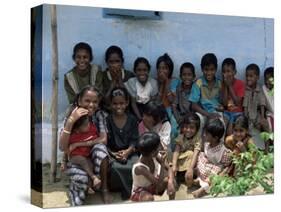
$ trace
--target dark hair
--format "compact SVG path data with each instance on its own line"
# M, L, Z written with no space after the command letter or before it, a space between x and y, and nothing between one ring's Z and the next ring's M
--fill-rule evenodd
M269 67L265 69L264 73L264 77L265 79L267 75L271 75L269 76L274 77L274 68L273 67Z
M122 87L117 87L113 88L113 89L110 94L110 100L111 102L113 98L117 96L123 96L127 102L128 100L129 102L129 97L130 97L128 92L126 88Z
M235 128L237 126L241 128L247 129L248 131L249 127L249 122L247 117L243 115L239 115L241 116L238 116L234 122L233 127Z
M120 47L116 46L112 45L114 46L109 46L111 47L107 48L105 55L105 61L108 62L110 55L115 53L118 54L121 59L121 60L123 64L124 60L122 49Z
M158 122L162 121L162 122L170 120L168 118L168 116L166 110L163 104L162 103L155 100L151 100L144 106L144 110L143 113L147 115L152 116L154 120L158 123Z
M172 60L168 54L166 52L164 55L160 56L157 60L156 64L156 68L158 69L161 62L163 62L167 65L169 69L169 73L168 78L171 78L173 73L174 65Z
M218 63L217 60L217 56L216 58L215 54L211 53L208 53L204 55L201 60L201 69L203 70L205 66L209 66L209 65L213 64L217 70Z
M82 97L83 99L83 97L87 91L92 91L97 93L99 99L101 98L101 94L98 88L92 85L88 85L84 87L83 87L80 91L76 96L74 101L72 105L75 106L79 106L79 101Z
M77 52L82 49L87 51L88 52L90 57L90 61L94 60L93 59L92 49L90 45L87 43L81 42L77 44L76 44L73 49L73 53L72 58L74 61Z
M148 69L149 72L151 67L149 62L146 58L142 57L139 57L135 60L134 65L134 73L135 71L137 66L141 63L147 64L145 65L149 68Z
M182 126L187 125L193 123L196 125L197 132L199 130L200 126L200 120L199 116L195 113L189 113L185 115L183 119L180 123L180 127L184 127Z
M138 142L136 146L138 151L144 156L148 156L149 155L157 149L160 144L160 137L157 133L153 132L146 132L140 136Z
M230 65L232 66L235 71L236 69L236 63L234 59L232 58L227 58L223 60L222 65L222 70L225 65L231 66Z
M82 116L74 123L72 129L72 133L75 129L76 130L80 127L87 121L89 121L89 116L88 115L84 115Z
M180 68L180 76L182 76L183 69L185 68L189 68L191 71L194 77L196 77L195 70L195 68L193 64L188 62L184 63L183 63Z
M246 67L246 72L250 70L252 70L256 72L254 73L258 76L260 76L260 69L258 65L256 64L252 64L254 63L250 64Z
M219 119L209 119L206 124L204 129L214 137L218 137L218 139L221 139L224 134L225 131L224 126L221 120Z

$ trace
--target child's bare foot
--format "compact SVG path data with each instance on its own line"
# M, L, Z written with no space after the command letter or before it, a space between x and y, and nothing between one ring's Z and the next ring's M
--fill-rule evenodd
M192 194L194 197L195 198L199 198L205 195L206 193L204 189L204 187L203 189L202 187L192 192Z
M89 187L88 190L88 194L92 195L95 194L95 190L94 192L93 188Z
M197 177L195 180L194 178L192 185L199 186L200 184L199 179Z
M102 194L102 198L104 203L107 204L112 203L113 199L113 197L112 197L107 189L103 189L102 191L101 189Z
M93 184L93 188L95 189L99 189L101 185L101 180L96 176L94 175L90 178L92 178Z

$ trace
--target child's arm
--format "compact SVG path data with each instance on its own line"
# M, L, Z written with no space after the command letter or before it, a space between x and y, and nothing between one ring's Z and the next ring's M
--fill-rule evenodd
M222 85L222 96L221 94L222 98L222 102L224 107L227 107L228 101L228 88L225 84L223 87Z
M142 118L140 114L139 110L136 103L136 99L132 97L131 96L131 101L133 112L134 112L138 119L138 120L142 120Z
M135 174L138 175L142 175L147 179L154 185L157 185L158 181L158 179L146 168L141 166L137 166L134 171L135 171Z
M177 169L177 162L179 155L180 150L180 146L177 144L176 143L175 149L173 153L172 165L172 169L175 176L176 175Z
M215 113L209 113L202 108L198 103L192 102L192 110L194 110L194 111L199 113L209 118L218 118L220 117L219 114Z
M229 86L228 89L229 89L229 93L233 101L236 106L240 106L241 104L242 98L236 95L234 91L232 86Z
M68 161L68 154L65 152L64 151L62 159L61 164L60 170L63 171L67 170L66 169L66 165Z

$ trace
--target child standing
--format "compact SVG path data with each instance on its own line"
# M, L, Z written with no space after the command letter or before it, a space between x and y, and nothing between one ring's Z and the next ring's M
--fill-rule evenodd
M90 158L90 154L92 146L87 145L90 143L98 137L98 133L97 129L95 125L90 123L89 120L89 116L87 115L83 115L85 116L81 116L74 124L69 138L70 149L69 147L69 158L71 163L81 166L83 170L85 170L92 180L93 184L93 188L95 189L99 188L99 187L101 183L100 179L93 173L94 168L92 162ZM74 145L79 143L79 146ZM90 190L91 193L94 190Z
M198 79L193 83L191 93L189 99L192 103L192 110L200 115L201 127L204 127L205 122L206 118L222 118L222 114L223 108L221 104L220 94L221 92L221 81L216 77L217 67L218 66L217 61L217 57L212 53L207 53L202 57L201 62L201 68L204 75Z
M135 114L138 118L140 121L142 118L143 112L145 104L158 94L158 90L157 81L150 77L149 75L150 69L150 65L147 59L142 57L140 57L135 60L134 65L134 71L137 77L131 78L125 83L125 86L130 94L132 98L131 97L132 101L131 104L133 108L133 110Z
M204 151L199 154L196 168L197 172L198 180L201 187L193 192L192 193L194 197L201 197L207 193L210 186L210 181L209 177L214 174L218 174L222 172L227 172L226 169L228 169L231 162L231 151L224 146L224 142L220 139L223 137L225 129L223 124L220 119L211 119L207 121L204 130L203 138L204 146Z
M258 147L263 149L264 145L260 140L259 132L262 131L268 131L268 126L267 121L265 118L265 98L261 88L258 84L258 82L260 74L260 70L257 64L251 64L246 67L246 82L247 86L246 88L245 95L243 103L244 112L245 116L249 119L249 126L250 134L255 137L254 139Z
M157 157L158 152L161 145L160 138L156 133L152 132L147 132L140 136L137 148L141 155L138 161L133 165L132 174L133 178L133 182L131 198L132 201L153 201L154 199L153 195L162 195L166 188L170 199L174 199L175 193L174 180L172 171L171 167L165 167L165 162L163 158ZM166 170L164 169L168 168L168 175Z
M121 87L122 88L114 88L111 92L110 96L112 113L107 117L108 143L108 147L110 154L114 160L111 165L111 188L114 190L121 190L123 199L129 198L131 190L132 182L131 170L133 163L137 160L137 156L134 154L135 150L135 146L137 142L138 138L137 118L131 114L126 112L127 108L129 104L129 95L126 89Z
M79 42L81 43L76 44L73 50L73 54L72 59L73 59L75 63L75 67L74 67L68 72L64 75L64 85L70 105L74 102L76 96L80 91L82 88L88 85L95 85L97 80L100 76L98 76L102 73L101 71L101 67L95 64L90 64L93 59L93 55L91 46L88 44L83 42Z
M180 135L176 139L176 143L175 150L173 153L173 172L176 176L177 172L185 174L185 181L188 188L192 185L194 173L194 168L197 162L198 156L201 149L201 135L198 133L200 128L200 118L195 113L191 113L186 115L180 125L181 131Z
M183 118L187 113L191 112L191 104L189 100L189 95L190 95L193 82L196 76L195 73L195 69L192 63L185 63L181 65L180 70L180 74L181 82L178 86L177 85L175 102L173 103L172 104L172 108L174 116L179 125L182 120L182 116Z
M242 105L243 101L243 98L245 94L245 85L243 81L235 78L236 72L236 64L233 58L227 58L223 61L222 66L222 74L223 78L222 89L222 100L224 108L225 108L224 115L227 119L228 123L227 128L227 133L225 134L230 135L232 132L232 127L233 123L237 117L243 113L243 109Z

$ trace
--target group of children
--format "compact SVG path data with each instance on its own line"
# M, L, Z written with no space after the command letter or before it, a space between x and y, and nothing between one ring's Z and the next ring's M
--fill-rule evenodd
M102 71L100 67L91 63L93 56L91 48L87 43L79 43L74 47L73 58L76 66L65 75L65 88L69 101L73 106L67 116L64 129L62 130L60 142L61 148L71 163L78 165L85 170L92 180L89 191L93 192L101 187L103 191L108 191L108 182L105 172L114 175L110 170L114 168L116 175L121 179L110 184L110 188L122 183L122 189L129 190L129 195L132 201L148 201L154 199L153 195L162 194L166 189L170 199L174 199L176 190L176 180L178 176L182 176L188 188L195 184L199 185L198 189L193 192L194 197L201 197L207 192L210 186L210 176L214 174L230 173L232 154L238 154L247 150L250 144L255 145L256 141L251 136L252 130L273 132L274 109L273 102L273 67L267 68L264 72L264 87L259 87L260 68L255 64L251 64L246 67L246 83L235 77L237 71L234 59L228 58L222 62L221 81L217 76L218 62L216 56L212 53L205 54L201 60L201 68L203 75L197 78L194 65L189 62L183 63L180 68L179 79L173 77L174 64L169 55L165 54L159 57L156 63L157 78L153 79L150 75L151 66L148 60L143 57L136 58L132 72L125 70L123 66L124 59L122 50L117 46L110 46L105 53L106 70ZM109 161L106 168L96 161L102 153L93 154L96 145L104 145L100 150ZM270 141L265 141L264 148L268 153ZM105 202L110 199L105 195Z

